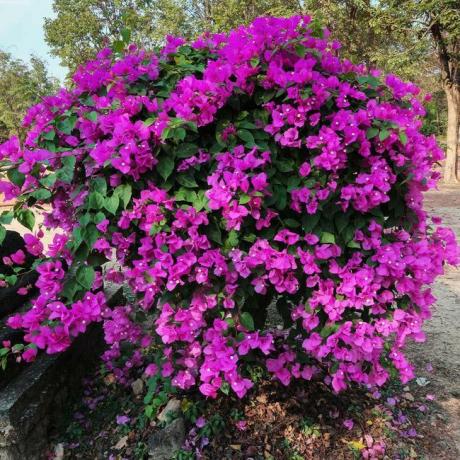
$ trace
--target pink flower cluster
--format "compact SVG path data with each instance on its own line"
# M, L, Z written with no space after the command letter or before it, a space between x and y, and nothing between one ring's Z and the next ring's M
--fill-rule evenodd
M14 138L0 146L0 159L24 180L0 183L0 190L8 198L21 195L27 204L44 204L44 228L61 230L47 248L42 242L42 230L26 236L27 252L41 259L37 267L39 292L27 312L10 317L9 326L26 330L25 340L50 353L62 351L93 322L102 321L108 349L104 355L108 367L124 383L134 369L144 369L147 376L159 375L181 389L197 388L209 398L231 389L241 398L252 386L250 363L259 363L284 384L321 375L338 392L352 382L370 386L383 384L396 371L404 383L414 375L403 351L406 340L424 341L422 326L435 300L429 287L447 264L457 264L457 245L452 231L429 221L422 207L424 191L434 187L439 176L431 167L444 156L434 139L421 133L424 110L417 98L419 89L390 75L382 82L379 73L340 59L338 42L329 42L327 30L318 32L306 15L287 18L260 18L227 34L207 34L192 43L170 37L158 56L130 46L120 58L107 49L75 73L75 88L46 98L28 112L24 124L30 128L23 147ZM107 307L102 288L105 281L124 283L133 293L128 306ZM6 262L20 265L25 254L13 253ZM276 307L284 322L273 328ZM103 262L114 258L118 264L101 269Z

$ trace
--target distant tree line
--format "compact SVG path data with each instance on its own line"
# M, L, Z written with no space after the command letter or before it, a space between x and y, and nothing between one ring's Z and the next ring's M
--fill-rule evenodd
M22 119L28 107L40 101L42 97L55 91L59 86L59 82L48 74L45 62L37 57L32 56L29 63L16 59L10 54L0 50L0 142L2 142L12 135L17 135L22 138L23 131L21 124Z

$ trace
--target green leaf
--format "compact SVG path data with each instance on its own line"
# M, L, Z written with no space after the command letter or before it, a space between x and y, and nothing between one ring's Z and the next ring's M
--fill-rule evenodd
M180 127L173 129L173 137L175 140L182 141L185 139L186 135L186 131L184 128Z
M389 137L391 133L390 132L390 131L386 129L382 129L380 132L379 137L380 141L383 141Z
M307 49L302 45L300 44L296 44L295 46L295 50L297 55L302 58L305 57Z
M41 184L46 187L52 187L55 183L57 179L57 175L53 173L54 174L49 174L41 179L39 180L40 184Z
M114 193L111 197L107 197L105 200L104 205L105 209L111 213L111 214L115 215L118 209L120 202L120 201L119 197L115 194Z
M99 236L99 232L94 224L90 224L85 227L81 230L81 234L82 240L86 243L89 248L91 248Z
M84 105L92 107L96 104L94 104L94 98L93 100L92 96L88 96L85 98L80 99L83 105Z
M90 252L90 247L85 243L87 242L83 242L74 253L74 261L77 262L81 262L86 261Z
M251 196L250 196L246 194L242 194L239 199L239 204L243 205L249 203L250 199L251 201Z
M56 132L52 129L44 134L42 136L43 139L51 141L54 140L55 136L56 136Z
M15 344L12 348L12 351L15 353L22 351L24 349L25 345L21 343L17 343L19 344Z
M95 276L95 272L93 267L89 266L80 266L77 271L76 274L76 279L79 284L84 288L88 290L91 289Z
M230 390L230 386L228 382L224 381L222 381L222 383L220 387L220 390L223 394L228 395L229 395Z
M205 207L208 202L208 200L203 190L200 190L196 196L196 197L192 202L193 206L197 211L201 211Z
M156 169L161 177L162 177L165 182L174 170L174 159L170 156L163 155L159 160L158 164L156 165Z
M245 241L249 241L248 242L254 243L257 238L257 236L255 234L251 233L247 234L243 237L244 242Z
M143 121L144 125L148 127L149 126L150 126L155 122L156 118L152 117L150 117L148 118Z
M354 226L347 226L344 230L342 234L343 240L347 243L353 239L354 235L356 230Z
M407 144L408 140L407 134L404 132L400 132L399 134L399 138L402 144L405 145Z
M158 410L151 405L145 405L144 411L145 412L145 416L149 419L153 418L156 415L157 411ZM152 396L153 398L153 394L152 392ZM145 400L144 403L145 404Z
M238 234L235 230L231 230L228 234L228 236L224 244L226 249L231 249L237 246L238 244Z
M68 301L72 301L77 291L81 290L81 286L76 282L74 278L67 280L64 285L60 292L60 295L67 299Z
M255 326L254 325L254 321L252 315L248 312L243 312L240 317L240 321L243 326L249 331L253 331Z
M301 223L296 220L291 218L286 218L288 219L284 219L284 223L287 227L294 228L300 227Z
M198 151L198 147L196 144L190 143L183 143L178 146L176 151L175 152L176 157L181 158L186 158L194 155Z
M288 177L287 184L287 191L289 192L295 189L299 186L301 182L301 178L297 176L292 175Z
M63 132L65 134L70 135L72 132L75 126L77 120L77 116L76 115L72 115L57 123L57 127L59 131Z
M89 195L88 200L89 209L96 209L98 210L103 208L104 206L105 201L103 196L101 193L94 191L96 192L93 192Z
M190 203L192 203L199 198L196 192L192 190L187 188L181 187L176 193L174 196L176 201L184 201Z
M312 231L318 223L320 219L320 213L315 213L317 214L311 215L305 214L302 218L302 227L305 232L308 233Z
M70 183L73 178L76 161L76 157L72 156L61 157L61 161L64 166L56 172L57 179L58 179L66 183Z
M33 213L29 210L20 210L17 216L18 221L24 226L30 230L33 230L35 223L35 217Z
M163 227L162 225L158 223L153 223L151 227L149 233L150 236L154 236L155 235L161 231L162 231Z
M320 336L323 338L327 338L328 337L334 333L339 329L339 325L337 324L331 324L333 325L328 325L324 326L320 332Z
M253 68L257 67L259 65L260 61L260 59L256 56L252 58L251 57L250 63Z
M4 211L0 216L0 224L9 225L12 221L14 217L14 212L12 211Z
M88 225L91 220L91 213L87 212L89 213L86 213L80 217L79 222L82 227ZM100 214L99 212L98 214Z
M15 185L21 188L24 183L25 179L25 175L17 170L18 169L9 169L7 172L7 176L10 181L11 182Z
M274 204L277 209L281 211L284 210L287 204L287 192L285 187L281 186L275 185L273 194Z
M90 185L91 191L96 191L102 194L102 195L106 195L107 193L107 183L104 177L97 177L93 179L92 180Z
M249 131L245 129L239 129L237 132L238 137L244 141L244 142L250 146L254 146L255 144L255 142L253 134Z
M176 179L179 184L185 187L189 188L193 188L198 186L194 178L190 173L185 173L187 174L181 174L177 175Z
M5 277L5 281L11 286L14 286L17 282L18 278L17 275L10 275Z
M5 238L6 234L6 230L4 226L0 224L0 245L2 244Z
M85 114L85 118L93 122L96 122L98 118L98 112L94 111L92 111Z
M217 224L213 222L207 226L207 233L209 238L213 241L220 245L222 244L222 235L221 230L218 224Z
M379 129L374 127L372 127L367 130L366 135L367 139L371 139L378 135L379 133Z
M96 225L103 221L106 217L104 213L102 212L97 212L92 218L92 220ZM84 224L86 226L89 222L88 220L88 222ZM90 214L89 215L90 217ZM81 220L80 221L81 223Z
M338 233L341 234L348 224L349 222L349 218L347 214L342 213L338 213L335 217L335 222Z
M39 189L30 194L32 197L40 201L41 200L45 200L51 197L51 193L49 190L45 189Z
M123 204L124 208L126 209L131 199L132 195L132 189L131 185L127 184L121 184L114 190L114 194L117 195Z
M294 165L292 161L288 160L281 160L275 162L275 165L278 170L282 172L290 172L294 170Z
M242 128L252 130L257 129L257 126L254 124L246 120L244 120L242 121L237 123L236 125L238 128Z
M335 235L331 233L327 232L322 232L320 239L321 244L322 243L329 244L335 244Z
M358 82L363 85L366 84L367 84L373 88L377 88L381 83L381 81L377 78L371 75L365 75L367 76L362 76L357 78Z
M359 243L353 240L350 240L352 241L348 242L347 247L350 248L355 248L357 249L361 247Z

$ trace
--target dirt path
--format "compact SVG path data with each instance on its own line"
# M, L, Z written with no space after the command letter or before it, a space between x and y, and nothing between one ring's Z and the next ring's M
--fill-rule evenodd
M434 458L459 458L460 446L460 268L448 267L445 275L438 279L433 289L434 294L438 299L434 311L433 318L426 323L425 330L427 334L427 341L423 344L410 346L409 353L418 368L418 374L428 379L430 391L436 394L438 401L447 420L447 428L457 447L458 453L445 457L447 447L444 443L445 437L440 433L439 439L435 440L434 453L439 447L439 454ZM436 192L431 192L426 195L425 208L433 215L440 216L443 220L443 224L452 228L460 241L460 187L445 187ZM432 367L434 371L426 371Z

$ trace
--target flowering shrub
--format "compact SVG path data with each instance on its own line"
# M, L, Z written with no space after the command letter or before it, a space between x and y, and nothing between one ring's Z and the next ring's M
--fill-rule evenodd
M196 387L206 396L215 397L219 390L243 396L253 384L247 364L262 365L286 386L293 378L308 380L320 372L336 391L344 390L350 382L380 386L395 372L405 383L414 373L402 350L407 339L424 340L422 326L435 300L428 287L443 270L444 263L457 263L457 249L453 232L430 222L422 208L422 192L435 187L439 175L430 168L444 156L433 138L420 133L424 111L417 86L338 58L339 43L328 41L328 33L304 15L286 19L260 18L227 34L206 34L191 43L169 36L165 47L152 54L129 46L124 50L105 50L75 73L73 90L62 90L31 109L23 122L30 128L23 148L14 137L0 147L0 159L9 179L0 183L0 192L18 201L13 211L1 215L3 225L15 217L33 232L26 235L27 252L37 257L38 294L28 311L9 317L9 326L26 330L22 359L32 360L40 348L52 354L63 350L92 323L102 321L108 348L104 356L107 365L123 383L136 368L181 390ZM128 306L108 307L102 288L104 280L129 284L135 298ZM32 208L43 214L43 227L57 231L50 246L42 243L43 229L35 229ZM12 254L10 259L20 267L23 254ZM118 264L102 270L101 265L114 257Z

